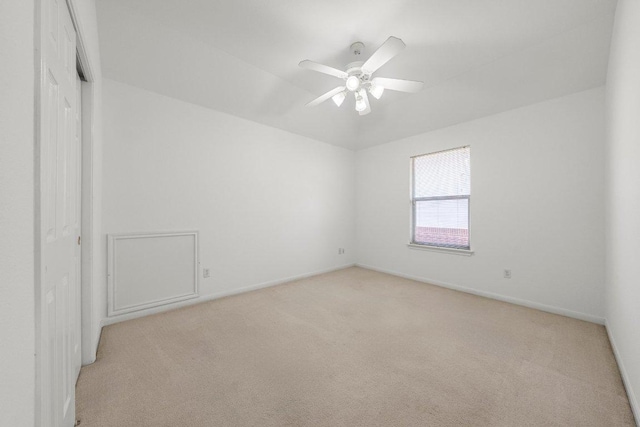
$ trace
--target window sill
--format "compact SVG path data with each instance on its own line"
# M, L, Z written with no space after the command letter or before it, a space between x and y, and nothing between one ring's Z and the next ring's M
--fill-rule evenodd
M474 254L474 251L469 249L460 249L448 248L432 246L417 244L413 243L409 243L408 247L412 249L424 250L436 252L446 253L463 256L470 256Z

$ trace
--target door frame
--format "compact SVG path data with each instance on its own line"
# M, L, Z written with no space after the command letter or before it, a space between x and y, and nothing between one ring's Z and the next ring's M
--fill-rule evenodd
M81 109L82 132L81 187L81 234L82 238L81 251L81 321L82 365L94 363L96 355L97 342L93 342L96 336L94 332L96 328L93 303L94 299L95 243L100 239L96 234L95 213L94 215L96 184L94 166L96 155L95 103L97 90L94 70L92 69L87 50L86 36L79 17L77 4L83 0L66 0L76 32L77 56L84 79L81 83L82 102Z
M77 5L81 0L60 1L68 7L72 21L76 31L76 54L86 81L82 82L82 95L81 118L82 122L81 161L81 233L82 237L81 254L81 339L82 365L95 361L94 331L95 327L93 302L94 298L94 276L96 256L92 247L100 236L96 236L95 211L95 200L98 195L95 178L95 160L98 137L95 127L97 90L96 74L89 60L85 33L79 18ZM42 213L43 200L41 155L42 151L41 131L42 127L41 96L44 78L44 73L41 43L43 30L41 19L42 0L35 0L34 61L35 72L34 93L34 143L35 147L34 172L34 199L35 213L34 218L35 286L35 347L36 351L35 368L35 426L41 426L43 398L42 389L41 332L42 318L42 279L44 275L44 267L42 257L44 247Z

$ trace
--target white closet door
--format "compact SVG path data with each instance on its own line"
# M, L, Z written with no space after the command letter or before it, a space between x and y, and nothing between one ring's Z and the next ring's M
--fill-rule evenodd
M40 220L42 265L40 318L40 352L38 356L41 386L39 390L41 399L40 421L42 426L69 427L75 424L75 384L77 376L76 357L80 346L78 304L80 288L79 268L80 264L80 148L77 133L77 109L76 34L65 0L41 0L41 37L42 62L40 136Z

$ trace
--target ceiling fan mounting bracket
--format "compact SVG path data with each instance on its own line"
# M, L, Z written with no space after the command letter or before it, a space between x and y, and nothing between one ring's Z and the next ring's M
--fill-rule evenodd
M361 54L364 49L365 45L361 42L358 41L351 44L350 49L354 56L357 56L361 55Z

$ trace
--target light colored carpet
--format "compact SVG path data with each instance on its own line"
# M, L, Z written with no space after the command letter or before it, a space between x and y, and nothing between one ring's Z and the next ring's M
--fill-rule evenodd
M351 268L290 283L113 325L104 329L96 363L82 369L77 388L77 411L83 427L172 426L632 426L634 422L614 357L602 326L466 294L358 268Z

